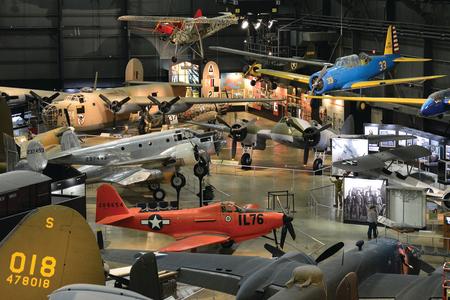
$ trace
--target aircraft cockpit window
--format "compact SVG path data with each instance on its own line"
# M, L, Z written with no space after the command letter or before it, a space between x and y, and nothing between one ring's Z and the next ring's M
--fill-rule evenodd
M204 138L200 138L200 142L203 143L205 143L211 141L211 137L202 137Z
M359 66L361 63L360 58L355 54L351 55L342 57L336 59L335 66L342 67L351 68L357 66Z
M174 135L174 141L179 141L183 140L183 135L180 133L178 133Z
M84 95L82 94L72 94L74 95L70 95L66 97L66 100L73 101L81 103L84 103L85 101Z
M239 207L236 205L232 203L223 203L221 206L222 213L223 212L228 212L226 213L237 212L243 212L243 210Z

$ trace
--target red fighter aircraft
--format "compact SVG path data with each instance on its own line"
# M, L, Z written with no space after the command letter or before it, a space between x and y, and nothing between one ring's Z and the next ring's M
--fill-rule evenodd
M187 209L162 211L144 211L138 207L127 208L117 191L110 184L103 184L97 190L96 223L116 226L166 234L171 236L177 240L166 247L158 250L168 252L183 251L214 244L221 244L225 247L231 246L234 242L238 243L247 240L267 235L272 231L274 235L273 239L278 249L278 242L276 236L276 229L282 227L280 245L282 249L288 231L292 238L296 237L292 223L293 218L283 213L254 209L252 204L242 208L231 202L215 203L204 207Z

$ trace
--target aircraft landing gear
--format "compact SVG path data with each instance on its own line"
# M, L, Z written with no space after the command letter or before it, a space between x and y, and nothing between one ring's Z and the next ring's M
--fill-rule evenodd
M152 181L148 182L148 188L150 191L154 191L160 189L160 183L158 182L157 182Z
M256 84L256 80L251 80L250 82L251 86L255 86Z
M181 190L186 184L186 179L184 175L178 172L177 172L172 176L171 181L171 183L172 187L176 190L177 194L177 210L179 207L179 201Z
M177 57L176 56L172 56L171 61L174 63L178 62L177 61Z
M203 178L205 176L209 173L209 169L208 165L207 165L203 163L199 162L194 165L194 175L199 178Z
M159 202L164 200L166 195L165 191L164 190L159 188L159 189L154 190L153 193L153 197L155 201Z
M242 165L242 169L250 169L249 166L251 166L252 162L252 149L251 147L243 146L243 153L240 160L240 164Z

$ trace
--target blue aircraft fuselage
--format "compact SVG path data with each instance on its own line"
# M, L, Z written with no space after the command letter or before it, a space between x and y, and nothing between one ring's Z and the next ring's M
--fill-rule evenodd
M351 85L356 82L367 81L378 75L394 68L395 64L394 59L395 59L401 56L398 54L390 54L386 55L370 56L364 53L357 55L355 54L338 58L333 66L327 69L314 90L314 95L321 95L327 92L337 90L346 90L351 89ZM310 90L313 90L313 86L317 79L319 78L322 71L318 71L310 76L310 80L309 84Z
M450 89L438 91L430 95L420 109L419 114L423 116L430 117L442 115L446 113L450 112Z

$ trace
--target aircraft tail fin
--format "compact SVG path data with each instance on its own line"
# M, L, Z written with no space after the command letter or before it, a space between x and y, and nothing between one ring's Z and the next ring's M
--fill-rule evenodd
M37 172L41 172L46 168L48 161L47 156L45 152L45 149L40 141L31 140L28 145L27 148L27 163L29 167L32 170Z
M341 134L345 134L350 135L355 133L354 123L354 119L353 115L349 115L345 120L342 127L340 132Z
M81 147L80 141L79 140L76 134L71 130L66 130L62 135L60 143L61 145L61 151L64 151L76 149L80 149Z
M104 284L105 280L102 260L95 236L86 221L78 212L70 208L58 205L52 205L38 208L26 215L0 244L0 275L3 281L0 287L0 293L4 299L13 299L20 295L20 299L28 300L35 299L47 299L47 295L59 288L66 285L76 283Z
M158 269L156 257L152 251L141 256L133 265L130 272L130 282L129 289L133 291L148 297L152 299L162 299L163 294L162 291L158 273Z
M125 72L125 82L131 82L135 81L136 82L140 82L144 81L144 72L142 63L139 59L135 58L131 58L127 64Z
M397 34L395 26L390 25L388 28L386 36L386 41L385 46L384 55L394 54L398 54L399 52L399 46Z
M202 10L201 9L197 9L195 15L194 13L194 18L198 18L203 16Z
M96 206L96 222L98 223L107 225L123 220L132 216L129 211L122 199L118 193L112 185L108 184L103 184L97 189Z

